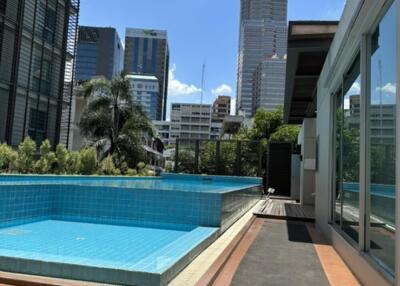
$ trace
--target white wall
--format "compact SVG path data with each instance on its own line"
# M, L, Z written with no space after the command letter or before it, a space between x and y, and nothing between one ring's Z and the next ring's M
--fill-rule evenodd
M304 118L302 126L301 131L299 135L299 139L301 146L301 152L302 158L300 166L300 203L304 205L314 205L315 181L315 171L316 163L315 159L316 151L315 153L316 137L316 119L312 118Z

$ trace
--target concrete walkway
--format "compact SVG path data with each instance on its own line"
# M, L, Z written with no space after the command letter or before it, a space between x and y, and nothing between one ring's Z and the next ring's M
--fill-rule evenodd
M322 286L326 285L351 286L359 284L332 246L326 244L312 223L257 218L216 278L213 285L252 286L263 286L274 285L289 286L293 285L300 286L317 285Z

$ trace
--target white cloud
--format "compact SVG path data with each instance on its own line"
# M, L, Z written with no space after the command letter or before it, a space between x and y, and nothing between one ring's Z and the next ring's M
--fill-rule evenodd
M234 115L236 114L236 98L232 98L231 101L231 113L229 114Z
M232 87L226 84L222 84L216 88L211 90L211 93L216 96L221 95L229 95L231 94L233 90Z
M377 86L376 91L382 91L386 93L396 94L396 84L392 83L388 82L390 83L388 83L382 87L378 87Z
M361 91L361 87L359 82L354 82L349 91L348 90L348 94L353 95L360 95Z
M169 95L173 96L192 95L201 92L201 88L198 87L192 84L189 84L182 82L175 77L176 65L174 64L172 68L169 71L168 96Z

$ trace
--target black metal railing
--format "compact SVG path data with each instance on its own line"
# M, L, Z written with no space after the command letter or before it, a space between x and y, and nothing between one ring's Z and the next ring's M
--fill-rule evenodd
M261 177L265 173L266 151L261 141L235 140L211 140L207 139L203 140L194 140L176 139L174 155L174 172L179 173L203 174L214 175L247 176L256 176Z

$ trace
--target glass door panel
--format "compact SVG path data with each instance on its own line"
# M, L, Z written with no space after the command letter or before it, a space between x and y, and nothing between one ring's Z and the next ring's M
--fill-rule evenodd
M371 37L371 83L368 124L369 132L369 142L370 174L369 178L370 200L370 224L368 228L370 241L370 253L393 272L395 260L395 186L396 130L396 79L397 75L396 64L396 28L396 5L392 3L392 6L384 16Z

